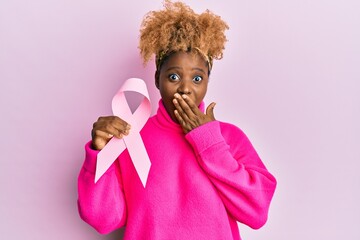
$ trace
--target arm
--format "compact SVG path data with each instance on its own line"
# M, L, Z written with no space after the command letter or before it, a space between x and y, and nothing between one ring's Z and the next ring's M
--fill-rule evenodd
M192 146L197 157L199 164L208 176L218 191L223 202L228 211L236 220L256 229L264 225L267 219L268 212L270 203L276 187L276 180L267 170L255 151L250 142L242 131L234 126L223 124L215 120L213 112L215 104L213 103L208 106L205 114L200 111L197 106L188 96L184 95L175 94L173 102L175 107L175 115L179 123L182 127L187 139Z
M234 126L230 125L222 125L217 121L212 121L194 129L186 135L186 138L192 146L197 157L199 164L207 174L219 193L225 206L229 212L236 220L256 229L264 225L267 219L269 206L276 187L276 180L267 170L248 139L242 131Z
M92 135L92 141L85 145L86 157L78 178L78 207L81 218L96 229L99 233L108 233L124 225L126 221L126 206L121 179L120 168L116 160L103 176L94 184L97 156L98 152L107 144L112 137L122 138L124 135L128 135L130 129L130 125L118 117L114 116L108 116L106 117L99 117L97 121L93 124Z
M99 151L91 149L91 141L85 145L86 155L85 161L78 177L78 207L81 218L96 229L100 233L105 234L125 225L126 219L126 206L119 168L117 160L100 179L95 185L94 181L95 177L96 161L97 154Z

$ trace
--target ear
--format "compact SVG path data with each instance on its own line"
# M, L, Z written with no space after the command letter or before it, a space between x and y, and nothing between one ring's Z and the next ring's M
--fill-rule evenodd
M157 70L156 69L155 76L155 85L158 90L159 88L159 84L160 72Z

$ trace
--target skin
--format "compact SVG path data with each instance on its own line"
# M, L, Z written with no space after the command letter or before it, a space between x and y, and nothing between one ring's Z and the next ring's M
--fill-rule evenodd
M182 126L184 133L188 133L193 129L208 122L215 120L213 113L213 109L216 103L211 103L208 107L205 114L200 111L198 107L206 95L209 79L208 63L199 55L186 52L178 52L171 55L162 65L160 71L155 72L155 85L159 90L166 110L173 120Z
M155 74L155 85L159 90L166 110L173 121L180 124L185 134L198 127L215 119L213 111L215 106L214 102L207 107L205 115L198 107L205 97L209 80L209 71L207 62L199 55L186 52L176 52L167 58L160 68ZM94 149L101 150L112 137L121 138L129 134L131 127L127 122L116 116L108 116L106 117L101 117L94 123L92 131L92 143Z

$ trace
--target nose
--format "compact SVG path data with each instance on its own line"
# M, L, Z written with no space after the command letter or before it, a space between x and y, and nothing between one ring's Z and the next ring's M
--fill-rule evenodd
M187 94L187 95L191 94L191 88L190 83L191 85L190 81L184 80L183 80L179 86L177 90L178 93L181 94Z

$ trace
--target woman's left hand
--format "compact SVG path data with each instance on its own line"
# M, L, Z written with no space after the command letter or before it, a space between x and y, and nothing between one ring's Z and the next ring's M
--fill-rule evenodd
M195 128L200 126L211 121L214 121L215 119L213 111L216 103L212 102L206 109L205 115L188 96L184 94L182 95L176 93L174 97L175 97L173 101L175 108L174 113L185 134L189 132Z

